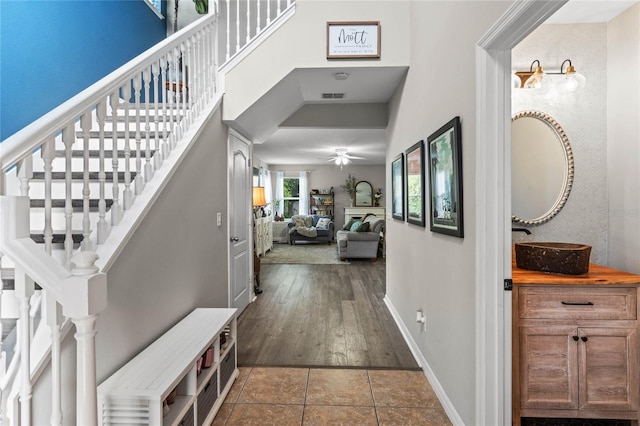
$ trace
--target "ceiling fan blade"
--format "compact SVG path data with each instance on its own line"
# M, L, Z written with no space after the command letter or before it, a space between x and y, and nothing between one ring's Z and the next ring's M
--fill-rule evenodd
M350 155L346 155L347 158L352 159L367 159L363 157L352 156Z

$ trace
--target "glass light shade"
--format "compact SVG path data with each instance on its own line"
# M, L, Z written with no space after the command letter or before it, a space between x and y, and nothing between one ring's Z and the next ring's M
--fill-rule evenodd
M567 70L555 84L555 88L557 92L563 95L574 93L581 90L586 84L586 79L583 75L576 72L574 66L569 66Z
M252 203L254 207L262 206L266 206L265 188L263 187L253 187L253 192L252 197L253 203Z
M533 75L527 79L523 88L535 90L535 93L541 95L547 93L553 86L553 82L550 77L544 72L541 66L538 66L535 71Z
M338 165L342 164L341 163L341 157L337 157L335 160L335 164Z

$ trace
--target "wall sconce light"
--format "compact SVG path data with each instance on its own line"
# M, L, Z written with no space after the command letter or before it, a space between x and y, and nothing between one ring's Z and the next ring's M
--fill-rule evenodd
M531 65L529 71L516 71L512 77L512 83L514 88L534 89L537 94L544 94L553 88L559 93L564 95L576 92L583 88L586 82L586 78L581 74L577 73L570 60L568 59L562 62L560 72L544 72L539 60L534 60ZM554 82L549 75L560 75L562 76L558 81ZM564 68L566 62L569 64L565 72ZM537 62L535 72L533 67Z

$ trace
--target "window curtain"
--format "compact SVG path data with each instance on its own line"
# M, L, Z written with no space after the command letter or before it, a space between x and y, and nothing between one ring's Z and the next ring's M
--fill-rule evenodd
M273 216L276 212L274 211L273 200L273 190L271 177L271 173L270 171L265 169L264 172L264 177L265 197L267 204L271 205L271 210Z
M277 211L278 216L283 216L284 208L283 198L284 198L283 184L284 178L284 172L278 171L276 174L276 190L275 199L280 201Z
M309 194L307 180L307 171L301 171L299 178L299 214L307 214L309 211Z

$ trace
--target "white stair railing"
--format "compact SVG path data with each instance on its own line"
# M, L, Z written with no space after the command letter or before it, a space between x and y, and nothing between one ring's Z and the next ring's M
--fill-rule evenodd
M20 332L12 360L0 376L0 420L4 424L30 424L32 389L46 357L51 364L52 385L51 424L62 424L60 354L61 331L71 319L76 328L77 364L76 423L89 425L97 423L95 328L97 316L106 306L106 276L95 263L97 251L103 258L99 262L102 266L116 257L128 233L118 232L116 243L111 236L112 227L122 222L129 212L142 213L136 201L157 174L162 180L171 175L162 166L176 167L175 155L183 155L182 140L220 100L218 57L236 62L244 58L242 48L258 45L255 41L281 25L293 12L293 0L215 0L212 13L176 33L17 133L0 143L0 268L15 268L16 295L21 304L19 323ZM44 312L38 330L45 329L49 341L40 359L34 359L34 337L41 339L43 332L32 333L34 308L30 303L35 283L44 289ZM226 41L218 42L218 16L213 11L222 12L221 19L226 19ZM234 51L219 50L219 46L229 45L231 25L236 33ZM34 208L40 210L37 229L30 228ZM35 244L33 233L41 235L42 245Z

